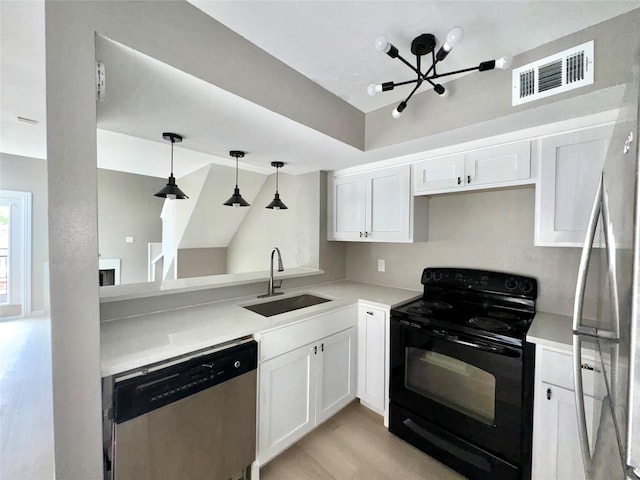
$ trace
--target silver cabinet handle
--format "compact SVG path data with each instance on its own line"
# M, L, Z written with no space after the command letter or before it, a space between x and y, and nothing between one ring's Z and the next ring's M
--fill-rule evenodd
M603 178L602 174L598 185L591 212L588 224L580 261L574 301L573 323L572 328L575 333L583 333L591 335L595 335L595 329L586 329L581 325L585 288L592 247L597 225L598 218L601 208Z

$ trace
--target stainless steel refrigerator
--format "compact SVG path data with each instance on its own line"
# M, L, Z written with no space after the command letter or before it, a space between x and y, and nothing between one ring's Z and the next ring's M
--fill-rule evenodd
M609 480L640 479L640 210L638 128L638 99L639 95L638 68L637 62L629 81L624 87L618 118L615 124L588 226L578 274L573 321L573 350L575 390L580 444L587 480ZM592 392L583 388L593 382L583 382L584 374L595 375ZM582 361L587 356L596 360L592 371L589 363Z

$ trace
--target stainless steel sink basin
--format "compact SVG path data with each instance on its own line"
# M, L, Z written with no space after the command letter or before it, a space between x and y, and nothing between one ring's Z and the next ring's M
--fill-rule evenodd
M308 294L303 294L295 296L284 298L267 302L244 306L243 308L250 310L263 316L268 317L312 306L331 301L332 300Z

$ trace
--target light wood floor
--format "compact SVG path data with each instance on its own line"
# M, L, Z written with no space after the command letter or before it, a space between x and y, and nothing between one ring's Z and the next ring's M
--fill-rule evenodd
M460 480L464 478L392 434L384 427L382 417L372 412L355 401L338 414L330 419L261 469L260 480L432 480Z

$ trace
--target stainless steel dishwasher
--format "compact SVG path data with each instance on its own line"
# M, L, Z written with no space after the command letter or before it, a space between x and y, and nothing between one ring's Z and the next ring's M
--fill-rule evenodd
M256 389L257 343L251 339L242 343L213 351L209 350L193 356L151 366L112 380L110 392L105 392L106 398L112 398L112 411L105 410L105 469L105 478L117 480L224 480L246 478L255 457L256 441Z

